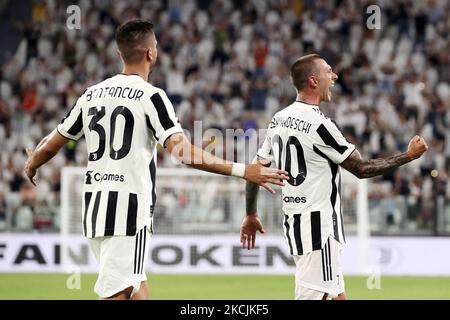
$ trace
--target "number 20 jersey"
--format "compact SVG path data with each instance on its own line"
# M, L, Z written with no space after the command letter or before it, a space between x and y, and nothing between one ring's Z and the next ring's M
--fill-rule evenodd
M167 138L176 132L183 132L175 115L173 107L164 91L151 85L136 75L119 74L88 88L57 127L60 134L69 139L77 140L84 134L86 140L88 159L83 191L82 212L83 234L90 238L117 235L134 235L145 226L152 230L153 209L156 199L155 183L156 167L156 145L158 141L163 147Z
M270 124L264 141L257 154L262 158L272 158L278 167L285 170L289 173L289 179L282 188L282 207L284 214L284 234L290 249L291 254L300 255L322 248L330 235L341 243L345 242L340 196L341 192L340 164L354 151L355 146L348 142L333 121L323 115L317 106L296 101L292 104L274 115Z

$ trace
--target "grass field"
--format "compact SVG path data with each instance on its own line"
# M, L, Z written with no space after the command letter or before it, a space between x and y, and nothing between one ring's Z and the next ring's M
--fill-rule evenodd
M242 300L275 300L282 299L289 300L293 299L293 276L221 275L160 275L148 274L151 295L151 299L190 300L226 300L231 299ZM81 276L81 288L73 290L66 289L67 274L32 274L2 273L0 277L0 299L97 299L93 289L96 277L95 275L87 274ZM378 299L450 299L450 277L390 277L386 276L381 278L381 289L369 290L366 285L367 277L345 277L347 295L349 299L373 300Z

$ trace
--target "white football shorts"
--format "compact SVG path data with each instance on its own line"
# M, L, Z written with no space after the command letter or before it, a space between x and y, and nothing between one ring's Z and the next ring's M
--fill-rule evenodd
M149 241L151 235L147 227L143 227L135 236L109 236L93 238L88 238L88 242L99 264L99 272L94 291L102 298L110 297L124 290L129 287L133 287L132 295L139 291L141 282L147 280L145 269L148 255Z
M330 236L321 250L316 250L303 255L293 255L296 266L295 281L295 300L321 300L326 292L329 298L334 298L345 291L345 287L341 264L341 257L342 245L331 236Z

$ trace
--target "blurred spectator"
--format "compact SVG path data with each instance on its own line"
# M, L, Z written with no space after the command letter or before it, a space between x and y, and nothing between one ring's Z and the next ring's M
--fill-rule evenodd
M7 104L4 100L0 98L0 141L4 140L5 138L9 138L11 135L11 129L12 131L11 124L11 113Z
M263 77L256 77L252 87L250 90L250 99L249 103L250 103L249 107L251 110L258 111L260 112L265 110L266 108L266 104L268 93L268 87L266 79Z

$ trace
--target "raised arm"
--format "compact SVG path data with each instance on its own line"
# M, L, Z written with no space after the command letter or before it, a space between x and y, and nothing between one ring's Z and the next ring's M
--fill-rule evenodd
M166 141L165 146L170 153L178 158L183 163L194 168L205 171L226 175L234 175L245 179L263 187L271 193L275 193L269 184L284 185L279 179L288 179L288 173L282 170L267 168L258 163L247 165L227 161L217 157L191 144L183 133L177 133L170 136Z
M63 136L55 129L47 136L42 139L34 151L27 149L28 158L26 162L25 161L24 171L26 175L29 179L32 184L37 185L34 178L39 167L47 162L56 155L57 152L67 143L69 139Z
M359 152L356 148L347 159L341 163L341 166L359 178L368 178L383 174L391 170L416 159L420 157L423 153L427 151L428 147L424 139L418 136L415 136L410 140L407 151L402 153L385 158L367 160L363 160Z

